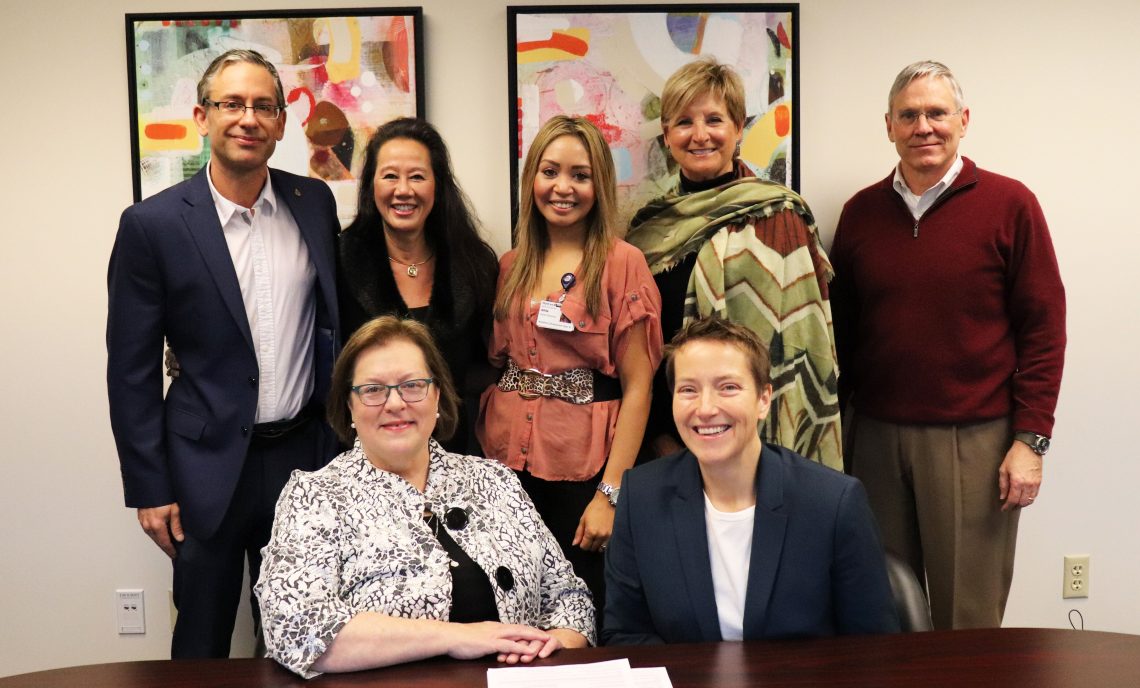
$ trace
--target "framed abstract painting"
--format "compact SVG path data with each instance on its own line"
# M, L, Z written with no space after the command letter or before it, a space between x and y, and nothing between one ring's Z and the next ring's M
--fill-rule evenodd
M209 146L199 134L193 120L197 83L212 59L232 48L248 48L259 52L277 67L286 97L285 134L268 163L273 167L325 180L333 191L342 223L351 220L356 211L356 188L367 142L378 126L399 116L424 116L422 7L339 10L136 14L126 14L128 77L134 197L137 202L194 175L209 159Z
M508 6L509 108L512 207L515 218L521 164L540 125L556 113L587 117L601 129L613 154L617 170L620 218L623 224L649 200L667 191L676 180L676 166L665 146L660 121L660 95L666 79L682 65L706 55L733 66L741 76L746 90L746 117L740 156L758 176L799 188L798 74L799 70L798 4L682 4L674 5Z

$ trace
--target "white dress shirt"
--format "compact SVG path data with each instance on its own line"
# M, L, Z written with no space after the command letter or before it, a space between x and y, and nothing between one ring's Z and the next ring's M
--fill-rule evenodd
M252 208L244 208L223 197L214 186L208 169L207 179L239 283L259 368L256 424L295 417L310 399L314 386L314 363L313 342L316 308L314 294L316 271L309 257L307 246L288 207L277 198L268 179Z
M894 189L902 197L916 222L931 207L941 194L952 185L963 168L964 164L961 156L959 155L941 180L920 195L914 194L909 188L901 172L901 167L896 167L893 182Z

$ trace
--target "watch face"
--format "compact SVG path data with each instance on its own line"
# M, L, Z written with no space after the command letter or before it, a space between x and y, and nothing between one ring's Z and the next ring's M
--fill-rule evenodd
M1051 442L1049 438L1042 436L1038 438L1036 445L1036 450L1039 454L1043 455L1049 450Z

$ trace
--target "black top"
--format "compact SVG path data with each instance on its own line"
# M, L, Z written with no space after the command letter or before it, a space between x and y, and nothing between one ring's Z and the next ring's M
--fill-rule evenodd
M687 194L695 192L709 190L721 186L730 182L737 178L737 171L734 169L722 175L712 179L700 181L694 181L689 179L680 173L680 190L682 194Z
M451 559L452 593L449 621L457 623L471 623L485 621L500 621L495 601L494 592L486 574L462 549L455 541L434 513L426 513L425 520Z
M472 285L459 283L455 276L461 274L452 270L453 258L446 246L432 246L436 261L429 306L409 309L400 295L390 266L382 228L349 228L338 236L338 299L340 318L345 340L359 327L373 318L388 314L415 319L427 326L448 365L456 390L462 401L457 428L452 438L440 442L446 450L467 455L482 454L474 434L479 394L497 378L487 359L487 348L492 322L491 310L494 294L477 294ZM481 254L454 258L480 262L478 269L491 276L488 284L494 285L499 266L489 250L485 256Z
M655 275L654 279L661 296L661 311L660 318L664 340L667 344L683 326L684 304L688 283L697 258L695 250L670 270ZM647 423L645 440L648 444L660 435L669 434L680 443L680 437L676 430L672 415L672 392L667 383L663 364L654 375L650 414ZM710 180L693 181L680 174L680 191L685 194L712 189L737 179L737 174L734 170Z

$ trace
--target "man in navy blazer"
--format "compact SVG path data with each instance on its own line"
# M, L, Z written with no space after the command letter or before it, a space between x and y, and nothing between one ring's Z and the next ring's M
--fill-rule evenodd
M783 447L759 442L755 430L768 412L771 395L766 350L754 334L740 326L713 318L686 325L666 350L666 375L674 389L672 411L687 450L631 469L624 477L606 557L606 601L602 639L607 645L720 641L724 622L744 639L829 636L844 634L896 632L900 630L877 528L863 487L856 479L808 460ZM718 530L717 516L728 516L729 530ZM735 492L736 508L720 509L716 502L731 503ZM750 547L736 535L750 531ZM754 508L749 528L747 508ZM718 561L717 574L710 559Z
M142 528L174 561L174 599L179 611L172 643L172 657L227 657L247 558L252 582L256 582L278 495L293 469L319 469L335 454L336 443L323 419L323 405L339 340L333 245L338 228L332 194L323 182L269 169L266 163L284 132L285 104L278 72L257 52L234 49L216 58L200 81L194 115L200 133L210 139L211 161L196 176L123 211L109 266L108 385L111 421L121 465L126 505L137 509ZM181 371L163 396L162 354L164 339L176 354Z

